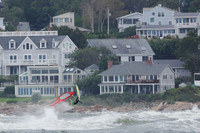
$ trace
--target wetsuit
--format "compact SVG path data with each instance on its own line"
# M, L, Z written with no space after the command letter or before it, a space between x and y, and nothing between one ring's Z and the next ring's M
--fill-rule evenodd
M74 103L72 99L71 101L71 105L74 105L78 103L79 102L79 98L77 97L75 102Z
M74 101L74 105L78 103L79 102L79 98L77 96L75 103Z

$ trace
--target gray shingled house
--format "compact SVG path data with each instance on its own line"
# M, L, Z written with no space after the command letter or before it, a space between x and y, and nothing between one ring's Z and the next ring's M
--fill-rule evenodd
M166 90L175 87L175 83L174 72L170 65L166 64L154 64L148 61L147 63L145 62L125 62L119 65L114 65L110 68L103 72L99 74L101 77L101 83L99 84L100 88L100 94L111 93L123 93L125 92L137 94L149 94L162 93Z
M191 76L191 72L187 69L184 67L184 62L176 59L171 59L167 60L154 60L153 62L156 64L169 64L172 68L175 73L175 78L185 77L189 77Z
M105 47L111 51L114 54L118 57L119 61L124 62L144 61L146 61L150 59L150 57L152 61L153 59L153 55L155 55L155 54L149 44L147 40L145 39L88 39L87 42L88 42L88 46L93 47Z

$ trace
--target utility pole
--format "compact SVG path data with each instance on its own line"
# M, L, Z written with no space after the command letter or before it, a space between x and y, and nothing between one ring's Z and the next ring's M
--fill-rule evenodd
M110 15L109 8L107 8L107 33L109 36L109 19Z

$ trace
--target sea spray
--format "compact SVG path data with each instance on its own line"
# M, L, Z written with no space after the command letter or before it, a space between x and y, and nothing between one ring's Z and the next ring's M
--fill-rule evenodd
M153 111L144 111L122 112L114 112L110 111L96 112L87 112L87 114L83 113L69 113L65 111L72 107L69 105L64 105L60 107L48 107L44 108L44 109L40 115L36 115L28 114L24 116L8 116L0 115L0 131L19 131L17 132L25 131L29 132L30 131L53 131L53 132L58 131L75 132L77 131L81 133L100 132L128 132L126 133L132 132L136 133L153 132L173 133L186 132L200 132L200 111L195 105L192 110L182 111L165 111L161 112Z

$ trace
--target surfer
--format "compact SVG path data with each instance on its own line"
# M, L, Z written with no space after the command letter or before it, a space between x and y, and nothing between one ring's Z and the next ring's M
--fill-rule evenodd
M69 100L71 101L71 105L74 105L78 103L79 101L78 95L75 102L72 101L74 100Z

